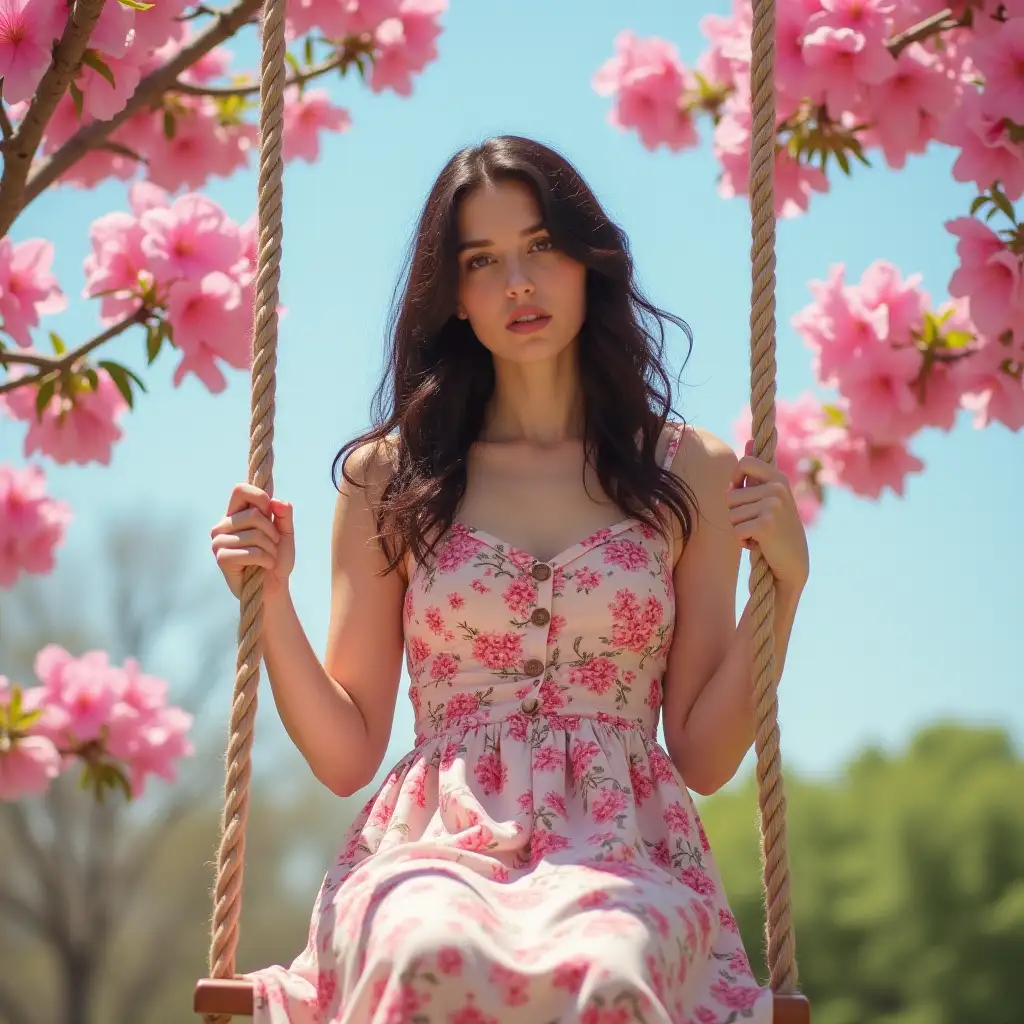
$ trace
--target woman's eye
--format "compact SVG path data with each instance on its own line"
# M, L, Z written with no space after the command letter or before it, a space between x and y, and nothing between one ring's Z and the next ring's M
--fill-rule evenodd
M481 253L480 255L475 256L468 261L467 266L470 269L478 269L486 265L486 261L489 261L490 257Z
M553 247L553 241L549 238L542 238L534 240L532 247L536 251L550 251Z

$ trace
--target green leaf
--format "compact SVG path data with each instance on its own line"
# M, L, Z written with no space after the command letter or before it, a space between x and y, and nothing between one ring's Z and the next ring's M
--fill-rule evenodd
M836 160L844 173L849 176L851 172L851 168L849 160L845 152L841 148L835 152Z
M41 421L44 412L55 392L59 378L55 375L43 381L37 392L35 406L38 421Z
M172 112L165 108L163 112L163 130L165 137L169 140L173 140L176 133L176 121Z
M990 193L992 201L995 205L1013 224L1017 223L1014 209L1008 198L996 184L991 190Z
M83 64L93 69L104 78L112 88L116 88L116 83L114 75L111 69L95 50L90 49L86 49L83 55L82 60Z
M78 117L82 117L84 106L84 98L80 88L73 81L69 86L69 91L74 103Z
M155 4L139 2L136 0L118 0L123 6L138 11L145 11L153 8Z
M296 76L301 75L302 69L298 60L292 52L288 51L285 55L285 60L288 66L292 69Z
M134 398L131 387L129 372L126 368L112 361L101 361L98 365L106 371L125 400L130 408L134 408Z
M50 331L49 335L55 354L62 355L66 352L66 345L56 332Z
M981 209L991 201L988 195L983 194L976 197L971 204L969 214L974 217L980 209Z
M943 340L948 348L958 349L967 347L975 341L975 336L971 333L967 331L951 331L945 335Z
M832 404L823 404L822 409L824 416L826 425L831 426L842 427L846 425L846 418L842 409Z
M313 40L311 34L306 36L304 50L304 57L306 65L312 65L314 62L314 53Z
M147 361L147 365L151 365L159 355L165 336L162 328L164 322L157 322L149 325L147 329L146 345Z
M85 378L93 392L97 391L99 386L99 380L95 369L91 367L87 367L81 371L82 376Z

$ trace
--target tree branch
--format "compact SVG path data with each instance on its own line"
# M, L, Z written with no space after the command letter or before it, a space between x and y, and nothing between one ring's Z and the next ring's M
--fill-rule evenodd
M930 16L919 23L899 33L886 41L886 47L894 58L898 58L901 52L915 42L921 42L945 31L966 26L970 22L971 10L969 6L960 18L955 17L951 8L947 8Z
M4 164L0 185L0 237L6 236L20 211L32 162L45 130L58 104L78 70L92 32L103 11L105 0L75 0L60 40L55 47L52 63L43 76L26 113L15 132L3 145Z
M0 130L4 144L13 135L14 129L6 108L2 100L2 93L3 83L0 79Z
M143 323L152 312L144 306L73 350L59 357L53 357L0 350L0 366L13 365L30 365L38 368L37 373L24 375L0 384L0 394L12 391L18 388L38 384L54 372L62 372L71 368L79 360L97 348L134 325Z
M179 81L171 87L170 91L196 96L202 96L218 98L245 97L258 95L260 87L258 83L236 86L201 86ZM301 85L341 67L351 60L353 55L344 47L331 58L311 67L305 71L292 75L286 82L286 88Z
M109 120L92 122L82 127L57 150L39 162L35 170L28 179L23 195L23 208L31 203L88 152L101 146L116 129L144 108L155 105L163 93L172 87L181 74L207 53L236 34L241 27L251 20L260 7L260 0L240 0L235 6L217 16L213 22L170 60L142 80L123 110ZM20 210L10 209L0 201L0 237L7 232Z

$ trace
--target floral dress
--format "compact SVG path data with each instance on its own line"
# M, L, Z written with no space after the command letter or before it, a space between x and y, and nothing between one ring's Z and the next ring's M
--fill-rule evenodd
M410 696L416 719L416 747L397 764L357 818L317 897L306 948L290 966L255 971L255 1024L722 1024L771 1022L772 996L753 977L705 835L684 782L655 738L675 614L670 544L637 520L622 520L544 562L474 527L456 523L431 559L413 572L403 605ZM668 466L679 444L681 427L673 423L663 463Z

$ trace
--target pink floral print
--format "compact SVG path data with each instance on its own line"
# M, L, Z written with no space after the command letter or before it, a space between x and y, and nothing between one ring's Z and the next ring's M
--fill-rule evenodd
M417 745L396 765L354 822L316 898L307 947L292 964L255 971L255 1024L764 1024L771 1024L772 998L753 978L702 824L684 783L656 738L675 608L670 546L660 534L632 520L598 531L545 563L470 525L456 523L430 562L416 567L402 608ZM671 463L682 432L672 423L663 465Z

